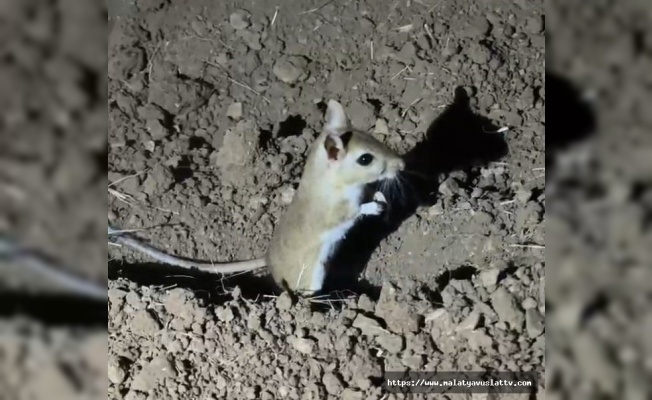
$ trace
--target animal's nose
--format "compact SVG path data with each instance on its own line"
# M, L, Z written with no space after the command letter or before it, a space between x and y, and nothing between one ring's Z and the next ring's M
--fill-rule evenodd
M401 159L399 159L396 163L396 168L400 171L404 170L405 166L405 162Z

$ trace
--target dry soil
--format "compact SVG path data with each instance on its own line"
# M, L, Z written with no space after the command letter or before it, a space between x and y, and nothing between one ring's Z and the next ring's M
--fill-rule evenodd
M321 128L325 102L335 98L345 106L355 127L368 131L404 155L416 173L406 177L403 190L388 194L393 206L386 218L364 220L345 241L333 275L330 297L298 301L272 292L261 276L222 277L169 269L129 250L111 247L109 294L109 399L314 398L393 399L378 386L385 370L543 370L545 157L544 2L485 1L307 2L197 2L146 1L113 9L109 40L109 182L115 182L109 200L109 222L120 229L139 229L136 235L169 252L203 260L225 261L262 257L277 222L296 188L307 149ZM542 373L539 378L539 398L545 385ZM513 394L499 398L532 398Z

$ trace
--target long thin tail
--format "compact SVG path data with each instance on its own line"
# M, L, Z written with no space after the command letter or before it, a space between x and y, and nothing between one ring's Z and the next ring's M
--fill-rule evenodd
M263 258L251 260L226 263L221 263L203 262L186 259L167 254L155 248L123 234L122 232L109 226L108 231L108 235L115 242L129 247L151 257L160 262L167 264L189 269L195 268L202 271L214 273L220 273L224 274L229 273L243 272L262 268L266 266L266 260Z

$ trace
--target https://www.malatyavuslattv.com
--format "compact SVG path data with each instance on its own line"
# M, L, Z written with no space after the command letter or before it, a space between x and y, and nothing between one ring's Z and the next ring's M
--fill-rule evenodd
M386 372L383 386L390 392L435 393L478 393L489 392L512 393L529 393L536 389L536 374L532 372L502 372L492 373L490 377L484 372Z

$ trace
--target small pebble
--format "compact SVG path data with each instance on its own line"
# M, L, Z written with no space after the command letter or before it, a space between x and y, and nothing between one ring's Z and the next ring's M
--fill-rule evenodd
M525 317L523 312L520 308L513 295L504 288L500 287L492 294L491 299L492 305L500 320L509 324L510 329L520 331L522 327Z
M387 332L383 332L376 339L376 340L380 346L386 350L391 354L397 354L403 349L404 343L403 337L399 335Z
M315 342L309 339L305 338L299 338L293 337L289 339L289 341L293 348L299 352L307 355L311 355L314 351L315 347Z
M528 202L532 196L532 192L529 190L522 188L516 192L516 198L519 202L524 204Z
M292 61L286 60L278 60L274 65L272 71L277 78L282 81L286 83L291 84L295 83L305 77L305 74L303 69L305 62L301 62L300 59L296 59Z
M533 298L529 297L522 302L522 305L523 309L527 310L532 308L536 308L537 306L537 302Z
M451 197L455 195L459 190L459 185L456 180L452 178L448 178L443 182L439 185L438 192L447 197Z
M497 268L490 268L492 269L485 270L481 272L480 273L480 279L484 287L489 287L494 286L497 282L501 271Z
M478 324L480 320L480 313L476 312L477 311L472 311L463 321L459 323L455 330L459 332L471 330L475 329Z
M292 307L293 301L292 303L292 299L290 296L287 292L282 292L276 300L276 305L277 309L285 311L290 309Z
M371 318L365 316L359 313L353 322L353 326L361 330L363 334L368 335L376 335L383 331L383 330L379 323L375 320Z
M339 377L332 373L326 373L323 378L322 381L327 392L332 395L336 396L340 394L343 389L343 385Z
M389 133L389 129L387 123L384 119L377 119L375 125L374 129L374 133L376 133L382 135L388 135Z
M236 120L236 121L241 119L243 111L241 102L235 102L228 107L227 112L227 116L232 119Z
M526 310L525 316L526 324L526 330L530 338L535 338L542 334L545 328L545 321L541 314L535 308L531 308Z
M235 29L238 30L245 29L249 26L249 22L244 18L243 13L237 12L236 13L232 13L229 18L230 25Z
M117 360L110 358L108 365L108 378L110 382L117 385L122 383L125 379L126 373Z

